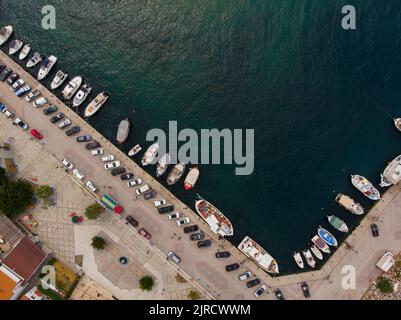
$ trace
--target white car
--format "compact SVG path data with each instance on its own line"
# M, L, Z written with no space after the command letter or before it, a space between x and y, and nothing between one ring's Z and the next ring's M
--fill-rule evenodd
M14 124L19 126L24 130L26 130L30 127L20 118L16 118L13 123Z
M14 91L18 90L17 89L25 84L25 81L22 79L17 80L11 87L11 90Z
M141 185L143 182L143 180L139 178L140 179L136 179L127 183L128 187L132 187L134 186Z
M33 106L36 108L40 107L44 105L48 102L47 98L43 97L42 97L38 99L33 102Z
M104 165L105 170L110 170L114 168L120 167L121 165L120 161L113 161L115 162L111 162Z
M162 200L158 200L154 201L154 206L157 207L163 206L166 205L167 201L164 199L160 199Z
M88 189L95 193L99 190L98 189L95 184L91 181L87 181L86 186Z
M102 149L96 149L98 150L94 150L90 153L92 153L92 156L99 156L104 154L104 150Z
M190 219L188 217L184 217L186 218L183 218L177 221L176 222L178 226L182 226L190 223Z
M13 119L15 116L15 114L6 109L3 111L5 115L8 119Z
M70 161L68 159L64 159L62 162L62 163L67 169L72 170L74 168L74 164Z
M248 279L252 276L252 273L249 271L248 271L244 273L239 276L239 280L242 281L244 281Z
M101 158L102 162L106 162L113 161L115 160L115 156L111 154L106 156L105 156Z
M86 179L85 178L84 174L79 171L80 170L75 169L73 172L73 175L77 177L78 179L82 181L82 180Z
M62 129L70 125L72 124L70 123L72 123L70 119L65 119L65 120L61 122L58 126L61 130Z
M26 101L29 102L33 100L34 99L39 97L40 93L39 89L35 89L35 90L29 93L25 98Z
M177 219L181 217L181 214L178 212L173 212L175 213L168 214L168 218L169 220L173 220Z
M150 190L149 184L148 186L147 184L145 185L140 188L136 190L136 194L139 195L140 195Z

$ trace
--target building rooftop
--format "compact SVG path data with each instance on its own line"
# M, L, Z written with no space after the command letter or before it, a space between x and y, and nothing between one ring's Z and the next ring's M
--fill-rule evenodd
M9 300L14 294L14 290L17 286L18 284L22 282L22 279L20 278L3 265L0 265L0 301L5 300Z

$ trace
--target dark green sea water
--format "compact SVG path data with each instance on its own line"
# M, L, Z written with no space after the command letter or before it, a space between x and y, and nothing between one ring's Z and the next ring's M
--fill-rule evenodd
M355 228L359 220L337 207L333 200L337 192L348 193L367 207L371 204L350 185L350 173L362 174L377 184L380 172L389 160L401 153L401 136L392 125L392 117L401 115L401 2L397 0L263 0L243 1L217 0L102 1L2 0L0 4L0 25L13 24L17 36L31 43L34 49L44 54L54 54L59 58L58 67L68 70L70 75L80 74L96 88L95 93L106 89L111 95L110 103L89 122L113 142L118 121L129 115L135 126L125 150L138 142L143 145L146 132L154 127L167 129L169 120L178 120L180 128L253 128L256 138L254 175L244 177L234 176L234 166L202 166L200 180L195 190L220 208L234 222L236 242L249 234L276 257L283 273L297 270L291 253L307 246L318 225L327 226L325 215L333 212ZM352 3L358 10L357 31L341 30L341 6ZM46 4L53 4L57 11L57 30L41 29L41 7ZM181 182L171 190L192 207L196 192L184 193ZM340 240L343 235L333 232Z

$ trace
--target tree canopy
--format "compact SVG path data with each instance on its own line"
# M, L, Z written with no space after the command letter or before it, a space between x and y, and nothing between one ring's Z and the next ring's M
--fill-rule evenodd
M147 275L143 277L139 280L139 282L140 288L144 291L151 291L154 285L154 280L151 276Z
M4 184L0 185L0 212L6 216L11 217L21 214L31 203L33 199L33 190L30 184L23 180L11 181L6 180ZM1 171L0 173L0 184L1 182Z
M96 249L97 250L101 250L105 248L106 242L102 237L96 236L92 238L92 247Z
M98 218L101 213L104 209L102 206L97 203L95 203L87 207L84 213L86 217L90 220L94 220Z
M53 190L50 186L46 185L42 185L37 188L36 193L39 198L43 200L48 200L51 196L53 194Z

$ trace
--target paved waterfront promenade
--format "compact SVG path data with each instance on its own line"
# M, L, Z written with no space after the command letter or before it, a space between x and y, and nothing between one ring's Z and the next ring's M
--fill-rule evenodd
M75 138L69 138L60 130L49 122L48 117L43 115L41 109L36 109L22 99L16 98L5 83L0 83L0 100L13 110L34 128L38 129L45 137L45 149L60 160L65 157L69 158L87 177L100 187L102 195L106 191L120 202L125 209L123 216L129 214L135 217L152 235L152 246L164 254L173 249L182 259L181 268L195 281L216 299L254 299L253 291L246 288L244 283L237 280L238 274L250 269L264 282L271 287L280 287L287 299L299 299L303 297L298 284L303 281L308 282L314 299L360 299L370 284L380 273L375 267L375 263L386 250L399 253L401 245L401 198L400 187L394 186L385 194L383 198L367 215L361 224L332 256L321 270L286 276L272 278L243 255L240 251L225 240L218 240L217 236L209 231L209 227L191 210L106 139L35 80L6 55L0 51L0 60L19 73L26 82L34 88L39 86L42 93L77 125L81 126L82 134L87 133L100 142L103 148L117 157L127 169L143 179L164 198L203 229L214 242L211 248L199 250L174 223L157 214L151 203L136 197L133 189L129 189L117 177L111 178L110 173L103 170L100 160L93 158L83 145L75 142ZM342 283L344 266L352 265L356 271L356 289L343 289ZM231 251L233 258L217 260L213 257L216 251L225 249ZM238 272L226 273L223 265L240 261L241 268ZM377 239L372 238L369 227L374 220L379 226L381 236ZM271 293L263 299L273 299ZM102 186L112 186L102 190Z

